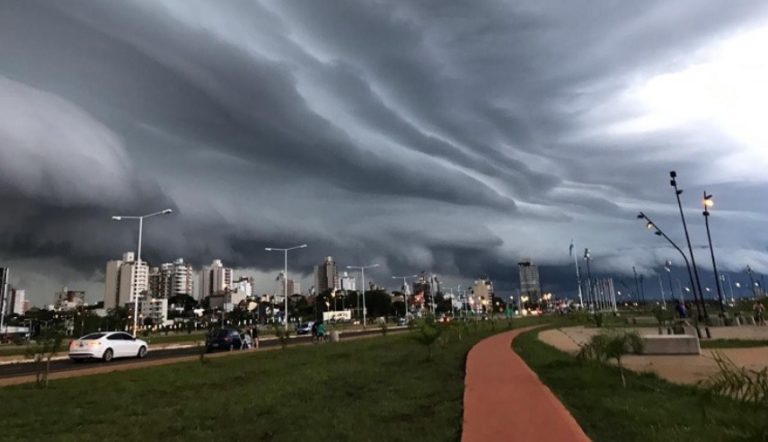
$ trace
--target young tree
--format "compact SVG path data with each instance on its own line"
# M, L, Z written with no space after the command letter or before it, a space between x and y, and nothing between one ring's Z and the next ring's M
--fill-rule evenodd
M626 381L623 369L622 360L625 355L632 354L640 354L643 349L643 342L636 330L631 332L609 333L601 333L592 337L588 343L582 345L579 355L580 358L594 359L603 363L612 359L616 360L619 370L623 386L626 387Z
M33 345L27 348L27 356L33 358L36 369L36 385L40 388L47 388L49 383L48 378L50 371L50 362L52 357L60 350L65 334L63 329L58 327L51 327L43 329Z
M430 315L420 321L413 339L427 348L428 352L427 360L432 360L433 347L434 343L441 337L443 330L441 326L435 320L433 316Z

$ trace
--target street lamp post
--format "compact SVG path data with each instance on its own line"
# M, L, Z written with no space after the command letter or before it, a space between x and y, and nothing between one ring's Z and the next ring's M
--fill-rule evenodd
M401 276L393 275L392 278L395 279L402 279L403 283L402 289L403 291L404 313L404 319L407 315L408 310L407 305L407 295L408 287L407 278L415 278L419 275L409 275Z
M589 248L585 248L584 255L584 259L586 263L588 275L588 281L587 286L588 288L587 293L587 297L590 302L590 309L594 314L595 306L595 298L592 285L591 266L590 267L591 256Z
M646 215L641 211L637 216L638 219L644 219L646 222L646 228L651 229L655 229L654 233L658 236L662 236L668 242L681 254L687 267L690 280L692 287L693 287L694 282L689 262L687 257L677 244L673 241ZM697 308L697 312L700 319L702 317L701 308L699 304L699 300L697 299L695 289L693 293L694 297L694 302ZM711 337L708 327L705 327L707 337ZM696 328L700 338L700 331L697 324ZM701 303L703 304L703 299L701 299ZM682 297L682 291L681 293L681 299Z
M753 299L757 299L757 296L756 283L754 280L753 273L751 268L749 265L745 268L749 276L750 280L750 284L753 295Z
M578 262L578 258L577 254L573 254L574 260L574 264L576 273L577 281L577 292L579 300L580 307L583 311L584 307L582 292L582 284L581 279ZM569 251L573 251L573 239L571 245Z
M691 265L695 278L696 286L693 288L698 291L702 304L703 315L705 320L708 319L708 314L706 308L706 304L704 301L701 286L692 246L689 235L680 196L683 192L683 189L678 189L677 185L676 176L677 176L675 171L670 171L670 185L674 188L683 226L691 260Z
M708 220L710 215L709 208L713 206L714 203L712 199L712 194L707 194L704 190L703 197L703 205L704 209L703 214L704 217L708 241L714 272L720 310L720 314L723 318L725 315L724 305L721 286L716 265L716 260L715 258Z
M638 302L640 302L642 298L641 297L640 289L637 272L635 266L632 267L634 279L636 291L636 295L635 295Z
M364 329L367 324L366 316L367 317L365 294L365 270L368 269L374 268L379 266L379 264L373 264L366 266L346 266L347 269L357 270L361 270L362 288L362 296L363 324Z
M670 297L673 301L674 299L674 293L672 280L671 275L671 269L672 261L668 260L665 263L664 269L665 269L668 275L668 279L670 291Z
M288 248L275 248L269 247L265 248L265 251L275 251L284 253L284 269L283 273L284 283L284 328L287 332L288 326L288 296L289 298L288 289L288 275L287 271L288 261L288 252L292 250L306 248L308 244L303 244Z
M137 216L112 216L112 219L118 221L134 219L139 221L138 244L137 250L136 269L137 272L141 264L141 253L142 245L143 225L144 219L160 215L163 215L172 213L172 209L166 209L161 211L155 212L149 214ZM138 318L138 295L133 296L134 300L133 327L133 335L135 339L137 334Z
M735 304L733 285L731 278L726 274L722 274L721 277L721 282L728 282L730 296L731 298L731 304Z

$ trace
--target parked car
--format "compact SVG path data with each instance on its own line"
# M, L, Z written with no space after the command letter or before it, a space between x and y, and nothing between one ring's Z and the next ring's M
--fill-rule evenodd
M74 361L78 362L88 359L99 359L108 362L115 358L131 357L142 358L146 357L148 353L148 345L145 341L135 338L127 332L99 332L86 335L76 340L71 341L69 347L69 358Z
M242 348L242 338L238 330L229 328L220 328L211 330L206 337L206 351L210 352L218 350L238 350Z
M315 322L313 321L308 321L310 322L298 324L296 328L296 334L299 335L310 334L312 330L313 326Z

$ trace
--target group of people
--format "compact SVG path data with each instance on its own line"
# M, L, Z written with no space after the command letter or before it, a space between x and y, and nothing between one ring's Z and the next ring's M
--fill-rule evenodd
M241 332L241 343L243 349L259 348L259 342L258 329L254 326L250 326L243 332Z
M765 311L765 307L761 301L757 301L753 304L753 308L755 323L759 326L766 326ZM688 306L687 306L679 301L676 301L675 307L675 311L679 319L686 319L688 316Z
M313 342L318 342L327 340L327 337L325 327L322 321L317 321L312 325L311 330L312 338Z

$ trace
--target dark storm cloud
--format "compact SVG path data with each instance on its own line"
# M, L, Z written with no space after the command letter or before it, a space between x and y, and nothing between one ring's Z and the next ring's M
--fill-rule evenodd
M515 260L526 255L552 267L552 284L561 284L568 242L574 237L605 256L603 272L626 272L633 264L648 272L668 253L633 222L636 210L648 210L667 226L676 221L665 173L680 168L690 206L709 175L718 183L709 189L726 199L717 233L725 256L748 256L735 264L768 267L768 233L736 234L764 222L766 214L743 195L765 190L765 180L741 179L711 167L711 157L744 148L716 128L697 125L636 133L611 132L611 127L637 117L640 111L621 98L638 80L687 67L699 49L761 22L766 16L764 2L734 2L727 8L693 1L626 3L465 2L461 1L208 2L191 0L88 3L5 2L0 13L0 171L0 202L13 216L0 218L0 255L27 268L35 256L80 271L84 279L97 278L104 261L133 246L136 227L109 221L109 215L175 208L175 216L151 221L146 231L145 255L153 262L182 256L198 265L217 256L238 267L266 270L278 267L263 247L306 242L312 246L294 259L305 275L324 255L333 254L340 263L380 261L386 271L401 273L427 270L466 279L488 274L510 289L516 277ZM618 253L618 249L632 243L649 245Z

